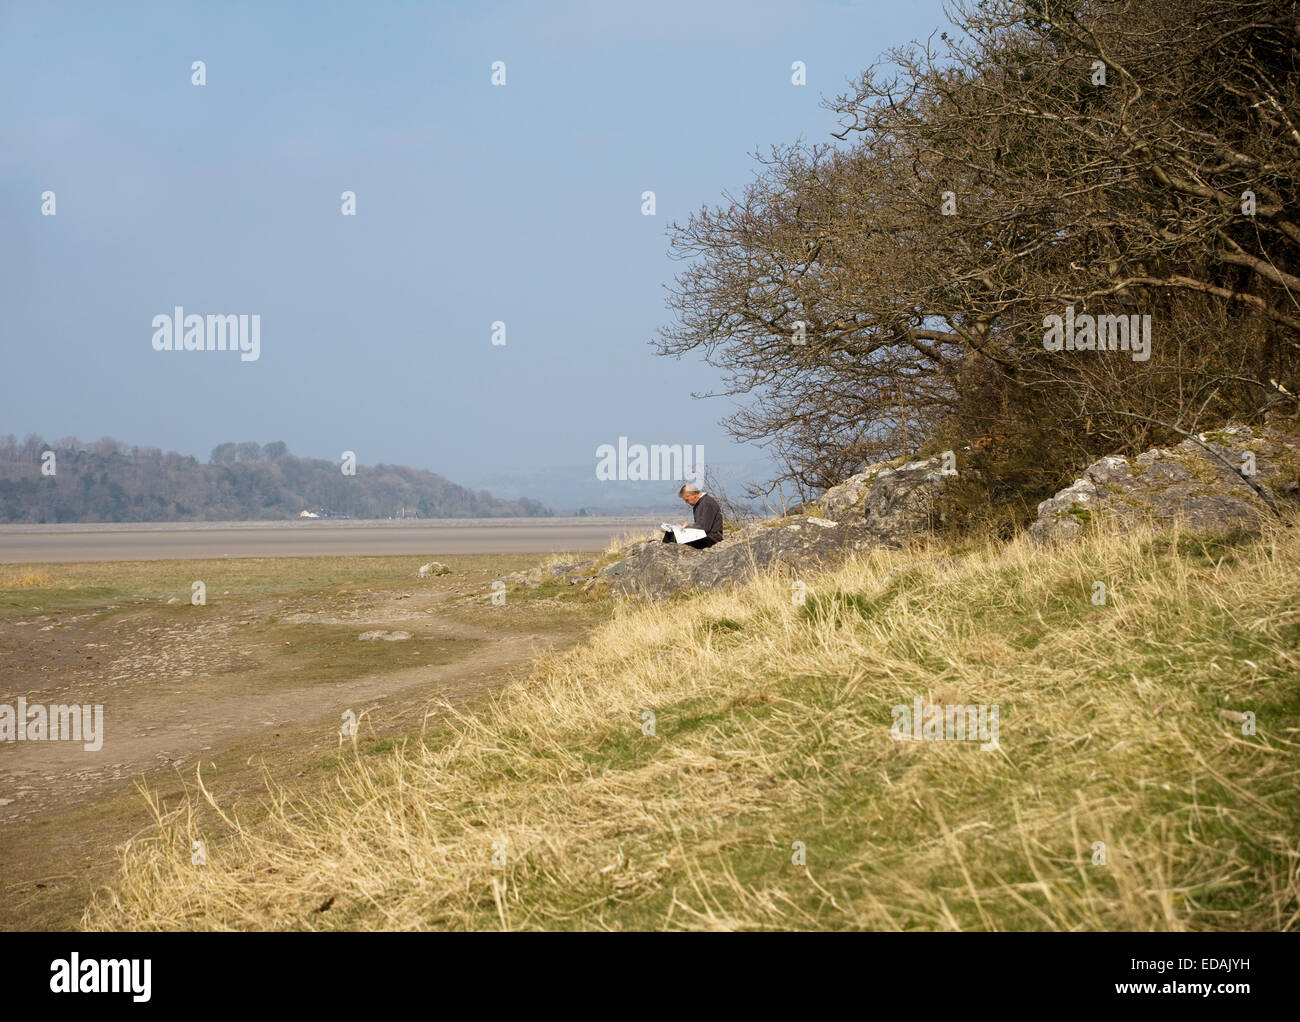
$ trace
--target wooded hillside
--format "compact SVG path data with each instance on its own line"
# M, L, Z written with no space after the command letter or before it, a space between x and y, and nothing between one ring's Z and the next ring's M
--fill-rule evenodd
M302 510L322 508L354 518L396 518L400 512L425 518L547 516L553 513L539 502L526 498L508 502L485 491L471 491L429 471L393 465L357 465L356 475L344 475L338 462L293 456L283 442L223 444L214 449L207 465L195 458L153 447L130 446L107 437L87 444L70 437L51 443L33 434L21 442L11 435L0 438L0 521L13 523L112 522L278 519L296 517ZM43 465L53 464L53 475L42 471Z

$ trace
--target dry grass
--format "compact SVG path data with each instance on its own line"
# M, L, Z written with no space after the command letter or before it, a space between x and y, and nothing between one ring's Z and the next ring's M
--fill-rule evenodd
M808 582L807 605L793 606L789 578L770 573L742 589L622 610L582 648L550 660L469 717L436 710L426 731L378 758L349 751L329 785L310 798L272 790L262 823L248 824L199 782L183 807L156 806L158 832L127 847L120 879L86 910L88 928L1059 929L1295 929L1300 919L1300 801L1296 798L1300 712L1300 542L1294 529L1256 540L1204 542L1145 534L1106 534L1048 553L1021 541L966 552L876 553ZM1000 706L1000 749L982 752L975 742L894 741L891 708L916 698ZM208 865L191 865L191 842L206 841ZM1093 581L1107 582L1107 605L1090 603ZM1256 734L1242 734L1245 713L1255 714ZM806 848L806 866L792 863L796 842ZM656 734L642 734L650 710Z
M657 530L646 531L626 532L610 540L610 541L600 557L607 558L626 553L632 546L638 546L644 542L661 540L663 534Z
M571 564L575 562L585 563L596 559L596 555L591 553L571 552L558 552L546 555L532 565L532 569L541 572L544 576L553 566Z
M54 585L54 580L48 572L41 570L28 570L16 574L12 574L0 579L0 589L46 588Z

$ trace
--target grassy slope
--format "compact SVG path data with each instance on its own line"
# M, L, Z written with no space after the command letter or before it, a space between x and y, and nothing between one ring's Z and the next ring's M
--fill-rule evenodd
M161 819L158 835L128 849L121 878L87 910L89 927L280 928L686 928L1295 929L1299 921L1300 799L1296 799L1300 710L1300 541L1293 530L1260 540L1208 542L1111 533L1050 554L1022 543L971 550L878 553L808 582L808 604L793 607L789 578L770 574L743 589L624 609L578 650L539 664L532 677L464 717L449 713L383 756L346 756L333 783L313 798L273 798L272 814L254 827L225 812L220 789ZM893 741L890 708L919 696L940 703L999 704L1001 750L981 751L975 743ZM190 840L207 839L209 864L190 865ZM1110 590L1106 607L1089 602L1095 580ZM1255 713L1257 734L1242 735L1241 712ZM794 842L806 846L806 867L792 863ZM654 736L642 734L645 710L656 713ZM1106 843L1106 864L1094 864L1094 842Z

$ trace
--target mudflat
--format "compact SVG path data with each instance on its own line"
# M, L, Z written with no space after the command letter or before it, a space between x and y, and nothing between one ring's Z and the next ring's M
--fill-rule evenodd
M653 529L658 517L610 517L392 520L302 520L263 522L232 522L0 525L0 563L44 563L175 559L180 558L426 555L430 558L456 554L533 554L603 550L613 538Z

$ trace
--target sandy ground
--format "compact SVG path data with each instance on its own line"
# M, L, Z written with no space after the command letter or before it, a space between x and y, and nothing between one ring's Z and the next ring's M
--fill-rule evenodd
M652 515L633 518L461 519L406 521L307 521L161 524L55 525L0 525L0 563L44 563L228 557L423 555L431 558L459 554L550 553L564 551L601 551L615 537L651 529L660 521Z

